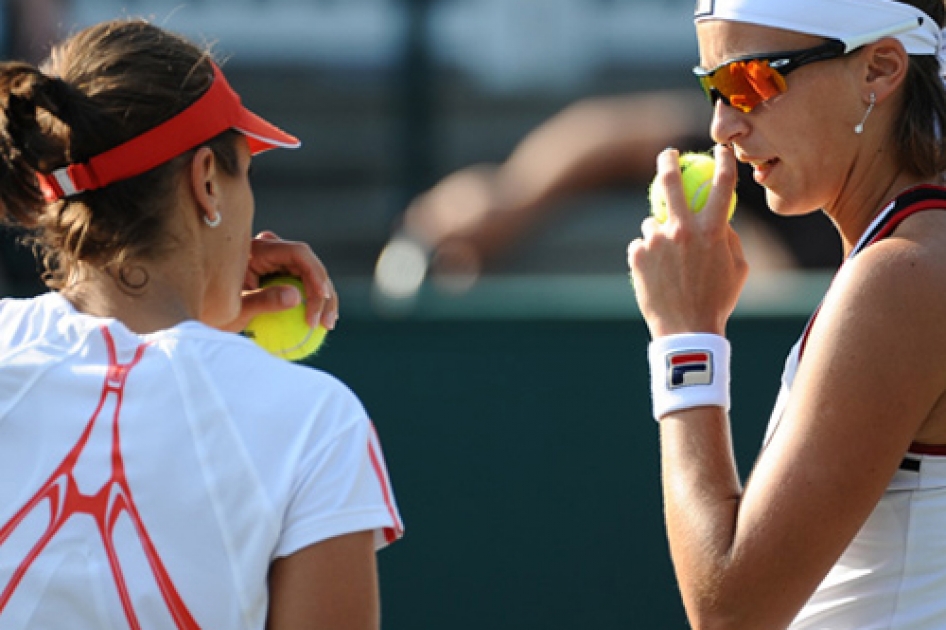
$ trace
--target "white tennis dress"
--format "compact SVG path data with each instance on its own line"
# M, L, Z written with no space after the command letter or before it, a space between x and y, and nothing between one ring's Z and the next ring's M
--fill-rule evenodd
M273 560L334 536L374 529L378 548L400 536L401 525L375 432L360 402L341 382L321 372L275 359L244 338L190 321L152 335L134 335L120 322L79 313L55 291L30 300L0 300L0 630L68 628L72 630L205 628L212 629L264 629L267 606L267 572Z
M928 447L913 445L880 501L866 522L790 627L794 630L941 630L946 627L946 447ZM850 255L849 259L871 244L889 235L902 220L914 212L946 209L946 189L924 186L905 192L881 213ZM782 388L770 423L766 440L774 433L783 413L807 335L807 331L789 354L782 380Z

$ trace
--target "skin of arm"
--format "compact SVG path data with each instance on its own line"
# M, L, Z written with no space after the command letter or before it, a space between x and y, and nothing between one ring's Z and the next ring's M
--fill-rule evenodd
M941 359L946 347L946 334L941 323L946 313L946 265L938 253L946 243L946 217L935 211L908 218L892 237L870 247L844 266L829 292L814 325L781 424L759 458L744 489L740 487L732 452L728 417L717 407L695 408L667 416L660 424L664 497L670 548L687 614L694 629L785 628L837 560L877 504L911 442L919 438L940 444L946 436L946 412L941 399L946 388L946 370ZM702 215L681 215L664 230L645 226L643 241L630 247L629 255L641 304L654 336L697 330L722 334L732 296L742 287L737 263L728 269L717 259L714 279L698 276L706 265L682 265L687 253L709 246L725 226L713 200ZM638 283L636 263L644 266L645 275L664 277L652 286L699 289L693 310L673 315L680 296L651 293ZM722 322L699 314L708 312L725 314ZM727 248L717 247L723 260Z
M515 148L506 161L499 165L479 164L462 169L446 177L432 189L415 199L404 213L404 229L430 246L435 252L433 269L449 272L456 268L463 272L469 264L477 268L513 243L551 210L555 199L618 181L648 181L652 175L653 161L660 150L684 137L704 135L711 112L701 94L695 90L586 98L569 106L530 132Z
M312 545L273 563L269 576L270 604L267 630L378 630L380 626L380 608L373 532L367 531L340 536Z

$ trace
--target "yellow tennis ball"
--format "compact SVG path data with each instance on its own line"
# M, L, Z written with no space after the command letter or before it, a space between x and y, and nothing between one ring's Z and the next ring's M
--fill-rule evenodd
M318 350L326 336L327 330L320 324L310 327L305 320L305 290L302 282L297 278L289 276L274 276L263 279L260 284L261 288L276 285L294 285L300 292L302 299L297 306L281 311L262 314L252 318L244 333L272 355L291 361L297 361L307 358Z
M699 213L705 205L712 187L712 181L715 169L715 162L712 156L702 153L683 153L679 158L683 188L688 207L695 213ZM651 212L658 222L663 223L668 215L667 202L662 188L656 187L652 182L649 193ZM729 220L733 216L737 200L735 192L730 203Z

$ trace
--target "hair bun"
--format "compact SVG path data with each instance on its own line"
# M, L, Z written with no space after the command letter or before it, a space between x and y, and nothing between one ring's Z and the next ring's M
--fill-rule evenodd
M70 95L74 90L63 81L49 77L30 64L19 62L0 63L0 178L5 182L0 191L0 217L14 220L29 227L34 225L45 204L36 182L36 172L49 172L67 163L69 129L62 119L62 113L68 106Z

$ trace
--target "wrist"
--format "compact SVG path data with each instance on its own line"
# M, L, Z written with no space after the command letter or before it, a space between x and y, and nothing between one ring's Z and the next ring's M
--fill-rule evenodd
M730 405L730 365L731 347L727 339L721 335L709 333L681 333L654 338L648 349L651 377L651 386L654 418L659 421L663 417L673 412L704 406L719 406L728 412Z

